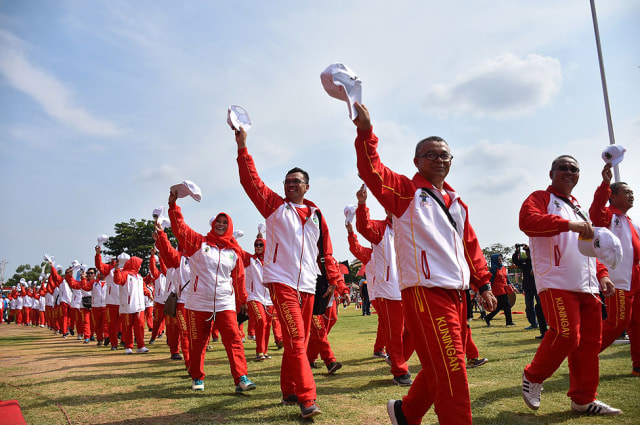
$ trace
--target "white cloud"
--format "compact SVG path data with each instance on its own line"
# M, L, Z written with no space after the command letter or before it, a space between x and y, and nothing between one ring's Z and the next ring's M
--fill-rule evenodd
M426 93L425 105L429 111L442 115L470 113L476 116L492 116L497 117L516 116L529 114L540 108L549 104L560 89L562 81L561 65L559 59L532 54L522 59L512 54L505 54L493 59L482 62L464 74L457 77L453 83L433 85Z
M22 51L22 42L10 33L0 31L0 72L13 87L27 94L40 104L49 115L85 134L90 135L104 137L114 136L120 133L116 126L108 121L95 117L89 112L74 103L72 91L68 88L54 76L42 70L31 64Z

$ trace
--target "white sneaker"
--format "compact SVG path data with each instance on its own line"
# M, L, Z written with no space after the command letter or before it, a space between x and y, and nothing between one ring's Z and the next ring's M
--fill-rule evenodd
M541 392L543 388L541 383L534 383L529 381L525 376L523 371L522 378L522 395L525 402L528 407L534 410L538 410L540 406Z
M594 400L593 402L587 404L581 405L576 403L572 401L571 406L571 410L575 412L582 413L586 413L596 415L617 415L622 414L621 410L609 406L603 402L598 400Z
M148 353L149 351L150 350L146 347L142 347L142 348L137 349L137 353Z
M124 352L126 354L132 354L133 350L130 348L126 348Z

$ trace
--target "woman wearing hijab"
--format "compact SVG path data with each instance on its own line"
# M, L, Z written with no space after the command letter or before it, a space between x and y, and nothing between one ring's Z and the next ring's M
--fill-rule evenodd
M142 263L142 259L138 257L132 256L124 265L121 270L117 262L113 276L114 283L121 286L119 292L120 306L119 311L122 328L122 340L125 345L125 354L131 354L133 350L134 333L137 346L137 353L146 353L150 350L145 347L144 336L144 290L143 278L139 275L139 270Z
M190 355L191 361L189 372L192 379L192 388L195 392L204 390L204 361L207 345L214 321L224 344L237 393L252 390L257 386L247 378L247 366L242 342L237 323L236 302L241 313L247 313L247 297L242 259L242 250L233 237L233 226L231 218L226 213L220 213L210 221L211 229L205 236L197 233L184 222L180 207L176 204L177 192L172 190L169 197L169 216L174 234L189 260L191 271L191 284L187 286L188 295L185 306L190 336Z
M513 292L513 289L508 280L506 268L503 264L503 255L496 253L491 255L491 269L490 267L491 277L490 279L492 291L497 300L497 308L485 317L485 321L489 327L490 326L490 322L497 313L501 311L504 311L506 322L506 326L513 326L514 324L512 320L511 307L507 294Z

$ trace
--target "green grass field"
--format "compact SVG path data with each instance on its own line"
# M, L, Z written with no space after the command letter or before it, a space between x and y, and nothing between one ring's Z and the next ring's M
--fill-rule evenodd
M300 423L345 424L387 424L386 402L391 398L401 398L408 390L393 385L385 361L372 358L377 316L363 316L352 307L339 310L339 319L330 336L333 350L344 366L335 376L326 376L326 369L314 369L318 392L318 403L324 414L307 421L300 419L298 406L280 406L279 370L282 352L271 348L272 359L262 362L248 361L249 376L258 386L257 391L236 395L222 343L214 343L214 350L207 353L205 390L202 394L190 391L190 380L182 362L169 360L169 352L164 339L159 339L147 355L124 355L122 349L112 353L108 348L85 345L74 338L64 339L45 329L2 324L0 328L0 399L18 399L26 420L29 425L78 424L295 424ZM472 322L473 334L482 356L489 358L487 365L468 371L474 424L640 424L640 378L632 377L628 345L614 345L601 355L599 397L605 402L623 410L624 415L616 417L595 417L572 414L567 396L568 374L566 363L544 384L541 409L536 412L529 410L522 401L520 390L522 369L532 358L538 343L534 338L538 331L523 331L528 324L523 314L516 314L513 319L518 326L505 328L503 315L496 316L489 329L479 319ZM245 345L246 357L251 360L255 355L255 344L249 340ZM430 409L422 424L437 424L437 416ZM410 361L411 372L415 375L420 367L415 354ZM520 296L514 310L523 311L523 300Z

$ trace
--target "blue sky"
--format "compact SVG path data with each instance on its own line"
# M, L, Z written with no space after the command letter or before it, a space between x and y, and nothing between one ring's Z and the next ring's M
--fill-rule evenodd
M247 109L253 121L247 145L265 182L279 192L285 171L296 165L308 170L312 178L308 198L319 204L329 223L336 259L353 259L346 244L343 207L356 202L355 130L345 104L325 94L318 75L329 63L342 62L357 72L363 82L363 103L369 107L384 163L399 172L412 175L414 143L434 134L446 138L455 157L448 180L470 207L470 218L482 244L525 242L516 222L520 204L531 191L547 187L550 161L559 154L573 154L581 163L581 181L573 192L587 209L600 179L601 152L609 143L589 1L579 0L413 1L241 2L93 1L0 0L0 171L4 200L0 215L0 259L7 259L6 279L18 265L39 263L46 251L64 265L75 259L90 262L98 234L112 234L114 223L150 217L153 208L166 204L169 187L187 178L202 187L203 201L180 200L187 222L199 232L207 232L209 219L221 211L231 214L236 228L246 232L240 242L248 251L261 220L238 182L235 141L226 121L226 106L237 103ZM636 187L639 177L640 114L637 99L640 92L639 3L633 0L599 1L597 7L616 142L629 149L620 168L621 178ZM371 196L373 217L382 217L382 210ZM630 216L640 220L640 214L632 208Z

